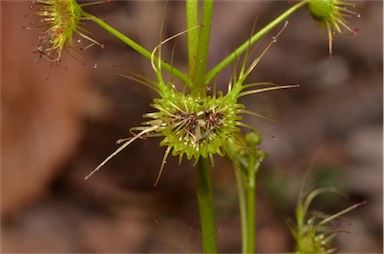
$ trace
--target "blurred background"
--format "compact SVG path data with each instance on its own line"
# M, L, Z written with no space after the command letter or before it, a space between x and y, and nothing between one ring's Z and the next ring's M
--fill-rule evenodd
M28 1L1 1L1 252L42 252L49 253L102 252L107 253L200 252L198 212L195 197L195 170L187 160L178 166L177 159L169 157L158 187L153 187L164 151L158 144L161 139L137 140L85 182L83 178L116 148L115 140L130 136L129 128L140 125L144 113L153 111L149 105L156 94L143 86L112 73L134 72L156 79L147 60L101 29L89 23L84 26L92 33L92 38L105 45L103 49L96 46L74 53L77 59L68 56L58 65L35 60L39 56L32 53L44 28L30 23L37 20ZM258 253L279 253L293 251L293 242L286 222L293 214L305 171L312 170L310 188L333 185L347 196L340 197L330 194L316 200L313 209L332 214L365 199L367 204L352 211L338 222L337 228L344 231L336 240L342 253L382 253L383 243L383 50L383 7L381 1L355 2L361 18L350 19L351 25L359 30L357 34L335 38L333 58L329 56L326 30L319 30L304 9L290 17L288 26L272 46L249 78L253 82L268 81L280 84L300 84L299 88L252 95L241 99L251 111L279 120L281 124L247 116L244 121L275 137L276 141L264 134L261 147L268 155L258 175L257 202L256 248ZM257 30L294 3L287 1L217 1L213 20L209 63L212 67L248 38L255 21ZM158 43L164 1L113 1L98 6L86 7L87 11L100 17L151 51ZM229 160L217 156L212 171L219 252L236 253L242 251L237 194L233 169ZM164 38L184 30L185 25L184 2L169 0L165 20ZM163 55L169 62L175 44L173 62L180 70L187 70L185 35L164 46ZM234 67L229 67L216 78L217 88L225 90ZM254 49L256 58L282 26L278 26Z

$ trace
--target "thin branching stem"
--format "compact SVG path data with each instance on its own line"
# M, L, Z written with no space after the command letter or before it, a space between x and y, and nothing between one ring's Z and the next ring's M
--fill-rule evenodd
M151 52L144 48L140 45L105 22L101 19L90 14L86 12L83 12L83 16L96 23L126 44L145 57L149 59L153 57ZM186 74L162 60L161 61L161 66L184 83L187 83L188 79Z
M269 32L275 27L279 24L285 20L293 13L300 8L306 4L308 0L303 0L290 8L278 17L269 23L255 34L250 39L246 41L240 46L225 58L211 70L207 74L205 78L205 83L208 84L214 79L219 72L220 72L227 66L234 61L245 52L249 49L248 48L260 39Z

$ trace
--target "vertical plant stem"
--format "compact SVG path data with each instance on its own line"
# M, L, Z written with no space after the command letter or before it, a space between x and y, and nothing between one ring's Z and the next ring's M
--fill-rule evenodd
M251 185L253 186L248 186L247 190L246 198L247 196L247 221L246 219L247 227L247 242L246 249L245 253L254 253L255 247L255 219L256 215L255 206L255 185Z
M266 155L261 151L256 158L252 153L249 157L248 179L245 184L246 185L247 213L247 235L248 241L246 253L254 253L255 249L255 232L256 224L255 226L256 210L256 198L255 194L256 190L256 176L260 168L262 162Z
M244 187L243 181L243 177L240 166L238 164L234 163L234 169L236 178L237 188L239 199L240 220L241 224L241 228L242 248L242 253L246 253L248 239L247 226L247 216L246 201Z
M247 240L246 253L254 253L255 247L255 221L256 213L255 209L256 203L255 199L256 181L256 174L261 163L257 161L253 155L249 156L249 161L248 178L245 184L246 184L247 214Z
M198 0L188 0L186 5L187 29L192 29L188 31L188 60L190 70L189 74L192 81L188 83L189 87L191 91L204 87L204 78L206 74L206 70L208 54L208 48L210 35L210 31L213 7L213 0L204 0L202 14L202 18L200 31L198 32L191 28L197 25L198 21L198 14L199 10L198 5ZM202 243L203 253L217 253L216 236L216 231L214 217L214 212L212 192L209 160L201 157L197 164L197 181L196 192L199 210L201 230Z
M204 158L200 158L197 165L197 188L196 192L199 210L201 229L202 245L204 253L217 253L216 236L216 232L214 220L214 212L212 192L210 171L209 160Z
M188 62L190 70L190 75L193 75L194 71L195 59L197 54L198 40L198 36L199 30L197 29L191 29L198 26L198 1L194 0L186 0L186 22L188 33L187 32L188 54Z
M207 65L209 44L211 28L213 8L214 6L214 0L204 0L202 11L202 16L201 27L199 33L197 53L194 65L194 70L192 78L193 84L193 90L204 88L205 86L204 77L205 79Z

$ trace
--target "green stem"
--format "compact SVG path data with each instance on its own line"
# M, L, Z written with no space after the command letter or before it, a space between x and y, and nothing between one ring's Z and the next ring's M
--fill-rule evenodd
M216 236L216 231L214 221L214 213L212 192L210 171L209 160L204 158L200 158L197 165L197 188L196 192L199 210L201 229L202 245L204 253L217 253Z
M247 163L245 166L243 163L243 172L245 172L245 178L243 177L243 181L242 185L245 190L246 202L245 200L246 206L245 224L246 229L241 231L246 233L246 242L242 249L244 253L254 253L255 249L255 234L256 202L256 198L255 194L256 190L256 176L258 172L261 165L261 161L265 158L265 153L256 151L256 153L250 153L247 157Z
M194 0L186 0L186 22L188 33L187 32L188 52L188 62L191 76L194 71L194 67L195 59L197 55L198 39L199 39L198 34L199 30L197 29L193 29L193 28L198 26L198 1Z
M234 163L234 167L236 179L238 193L239 199L239 206L240 214L241 228L242 248L242 253L246 253L246 248L248 243L247 222L247 216L246 203L244 187L243 181L243 177L240 166L236 163Z
M260 165L260 163L255 158L253 154L249 156L249 162L248 176L247 180L245 184L246 188L247 210L247 240L248 238L246 249L246 253L254 253L255 247L255 219L256 215L255 204L256 177L256 174Z
M186 12L188 35L188 52L189 74L192 82L188 82L188 86L191 92L204 87L204 78L206 74L209 41L213 7L213 0L204 0L201 26L199 32L193 28L198 24L198 14L199 10L198 5L198 0L187 0L186 7ZM199 210L201 228L202 248L204 253L217 253L216 232L214 217L214 212L212 192L209 161L205 158L200 158L197 165L197 181L196 192Z
M152 55L152 53L147 50L128 37L123 34L109 25L99 18L96 17L88 13L83 11L83 16L99 25L113 35L132 48L145 57L149 59L153 57L156 61L157 57ZM161 60L161 66L181 81L186 84L188 80L187 75L169 64Z
M194 71L192 75L193 86L191 90L201 89L205 87L204 79L206 74L206 70L208 57L208 52L210 36L213 10L214 4L214 0L204 0L202 11L202 19L201 26L199 34L198 42L197 53L194 64ZM204 93L205 95L205 90Z
M305 5L308 0L303 0L290 8L278 17L272 21L260 30L248 40L246 41L239 47L229 55L225 58L211 70L206 74L205 81L205 85L208 85L215 77L215 76L231 63L243 53L252 45L265 35L280 23L283 21L301 7Z

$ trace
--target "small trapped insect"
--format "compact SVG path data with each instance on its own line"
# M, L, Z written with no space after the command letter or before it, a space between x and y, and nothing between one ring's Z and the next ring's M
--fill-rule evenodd
M33 52L39 55L36 62L42 59L52 62L59 63L61 59L63 50L65 50L69 55L77 60L82 64L86 64L76 57L73 52L79 53L80 51L88 49L94 45L98 45L104 49L104 45L91 38L87 29L84 28L84 21L90 19L89 15L81 8L88 6L102 3L103 1L95 1L80 3L70 0L36 0L28 9L36 9L33 13L40 18L39 20L30 22L31 27L23 27L29 30L34 26L37 28L45 27L43 34L39 38L39 42ZM90 42L90 44L83 47L74 46L74 42L81 43L82 41L86 42Z
M205 122L207 126L208 129L215 128L219 127L222 123L223 114L220 112L214 112L211 110L206 110L205 113Z
M212 90L210 86L206 86L205 91L206 89L206 94L208 95L212 95Z
M48 32L44 32L40 37L39 35L39 40L38 44L34 50L31 52L39 54L37 59L36 57L35 62L37 62L41 59L43 59L51 62L55 62L59 61L59 54L56 53L54 49L52 49L51 44L53 37L52 32L50 31L46 31Z
M192 135L195 134L197 128L199 123L198 122L197 114L196 113L192 113L187 116L187 120L186 129L188 133Z

